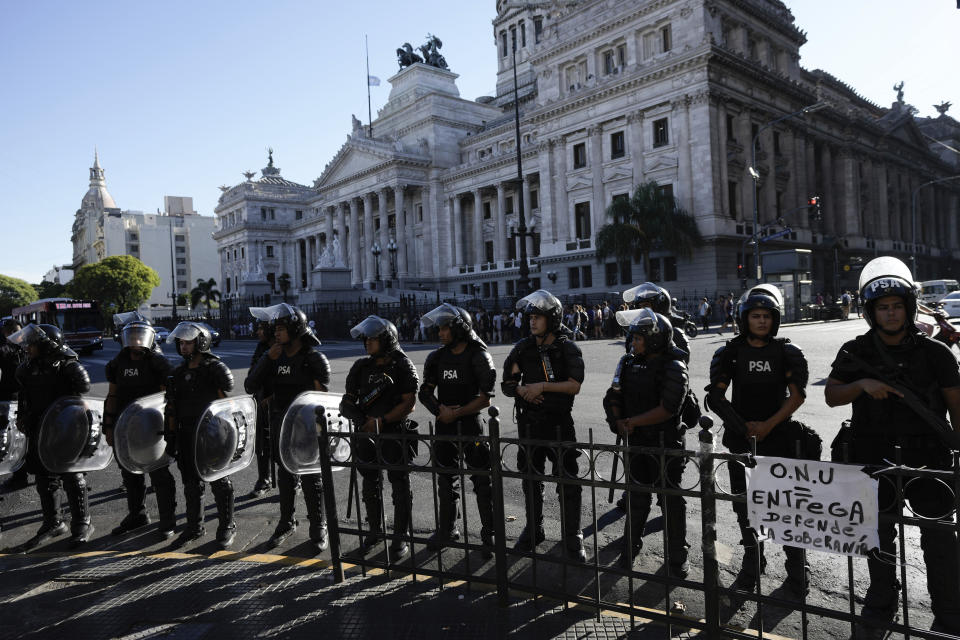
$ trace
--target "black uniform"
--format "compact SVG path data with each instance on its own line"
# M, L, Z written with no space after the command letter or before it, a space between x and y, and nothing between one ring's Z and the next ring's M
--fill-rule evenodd
M352 418L357 427L368 417L381 417L401 403L404 394L417 392L419 379L414 365L401 349L387 351L385 365L377 364L375 356L361 358L351 367L346 380L344 402L340 412ZM375 434L358 434L353 443L357 461L367 466L359 468L362 479L362 495L371 529L375 532L382 532L382 506L380 499L382 472L378 465L406 465L416 453L416 441L403 441L396 439L378 439ZM409 470L393 469L386 473L392 487L392 500L394 507L394 533L405 534L409 532L412 503ZM417 425L406 419L396 422L382 424L379 430L383 433L400 434Z
M16 377L16 370L22 362L24 357L23 350L17 345L10 342L0 333L0 402L16 402L20 386ZM26 486L28 481L26 464L19 468L11 477L8 486ZM7 427L4 421L0 426L0 432ZM7 416L0 416L0 420L5 420Z
M732 410L745 422L765 420L779 411L788 396L788 384L795 384L803 394L809 377L806 359L801 350L787 339L774 337L761 347L751 346L743 334L729 341L714 353L710 369L709 401L713 410L724 419L725 428L722 442L733 454L750 452L750 441L746 433L741 431L728 419L720 406L729 406L716 384L732 385ZM807 427L791 418L774 427L763 440L757 442L757 455L819 460L821 449L819 437ZM757 543L757 532L749 526L746 503L734 502L733 506L741 533L741 543L745 548L743 575L755 581L757 561L762 571L765 566L762 543ZM787 578L799 588L806 588L805 568L802 549L785 545ZM732 494L742 494L746 488L744 468L739 464L728 464Z
M234 381L230 369L217 357L208 353L202 353L202 359L198 367L190 367L188 362L184 362L175 368L168 381L166 389L166 410L168 421L173 420L175 431L166 435L174 444L182 480L186 505L187 532L202 533L204 529L202 500L205 484L197 474L194 451L196 432L199 420L211 402L219 399L221 392L225 394L233 389ZM229 476L210 482L221 523L233 521L233 487Z
M277 466L277 478L280 495L280 521L278 528L288 529L295 526L294 518L297 476L289 472L280 462L278 448L280 429L285 413L297 396L304 391L315 391L315 382L327 389L331 373L329 363L319 346L305 338L300 349L292 356L288 356L283 350L277 360L271 360L266 354L259 359L245 382L245 389L250 393L266 393L269 389L272 393L269 412L271 447ZM311 538L317 541L326 525L321 478L320 474L307 474L300 477L309 520L311 524Z
M877 378L843 353L848 351L883 373L884 377L912 390L928 408L940 416L946 416L947 408L940 391L960 387L958 364L949 347L922 334L909 332L901 344L894 346L885 345L873 329L844 345L832 366L830 378L846 384L865 378ZM930 425L917 415L903 400L892 396L879 401L863 393L853 401L852 430L849 452L851 462L884 465L896 460L895 446L900 446L901 463L909 467L952 470L952 454ZM922 527L920 531L921 545L927 572L927 585L933 613L940 622L955 632L960 629L960 581L958 577L957 537L954 531ZM895 521L880 521L878 529L881 551L888 559L868 558L870 585L865 598L865 607L892 615L896 610L899 585L897 579ZM910 503L910 509L920 517L941 518L953 508L954 496L942 483L932 479L916 479L904 485L904 496ZM881 510L895 515L896 497L893 483L881 480L879 484L879 502Z
M258 476L257 486L267 486L271 485L270 462L270 419L269 410L263 403L272 391L266 386L253 394L257 402L256 452ZM257 363L267 352L270 348L272 342L268 341L259 341L252 356L248 376L252 373Z
M451 346L444 346L429 355L424 366L424 379L419 395L422 404L435 415L439 415L439 404L451 407L467 405L480 395L493 398L496 373L492 359L486 349L478 342L470 340L463 351L457 355ZM469 468L489 469L489 446L485 443L461 443L442 441L436 444L434 455L437 466L457 468L462 448L464 458ZM439 519L439 535L448 537L455 529L455 522L459 517L459 473L445 473L437 475ZM493 541L493 508L490 477L486 475L472 475L471 480L476 498L482 528L481 535L484 540ZM482 435L482 424L479 412L458 419L451 423L436 422L437 435Z
M105 414L105 428L111 428L124 409L138 399L162 391L170 374L171 367L164 356L154 351L146 351L140 360L132 359L129 348L125 348L106 365L106 380L116 386L113 414L109 418ZM149 473L156 497L160 519L159 526L161 533L175 530L176 499L174 479L168 467L165 466ZM146 521L146 484L144 474L132 473L120 465L121 473L126 492L129 517L139 517Z
M618 365L620 386L618 403L622 406L622 418L629 418L643 414L662 405L672 416L659 424L635 427L628 440L630 447L651 447L684 450L684 438L681 423L681 410L688 392L689 381L687 369L683 359L685 352L679 349L670 349L664 354L647 357L632 354L624 355ZM628 481L633 484L678 489L680 485L686 462L686 457L667 457L663 462L665 474L661 472L661 460L648 454L630 454ZM686 539L686 501L683 495L665 495L661 501L667 524L667 547L670 566L675 573L685 573L683 566L687 559L689 545ZM643 532L651 507L651 493L632 491L630 495L630 549L631 559L641 550ZM619 393L614 386L612 393Z
M42 416L58 398L65 396L81 396L90 390L90 381L86 371L73 351L65 347L61 347L51 353L27 359L16 369L16 377L21 387L18 399L18 424L28 438L28 447L26 463L28 471L36 476L36 484L43 516L42 531L59 527L61 522L60 488L65 489L71 511L71 530L75 537L91 527L91 521L84 473L55 474L48 471L41 462L37 445Z
M517 456L518 469L525 473L544 475L546 458L551 459L553 476L561 477L561 467L566 478L578 478L579 449L558 446L565 442L576 442L576 435L572 415L574 396L555 392L544 392L542 404L533 405L516 396L518 432L520 438L545 440L557 443L557 447L539 446L520 446ZM543 382L564 382L570 379L582 384L584 377L584 364L580 348L563 333L556 331L553 343L538 345L535 336L530 336L517 342L504 363L503 386L506 395L513 396L517 385L528 385ZM563 534L569 550L582 550L582 534L580 527L582 486L558 482L556 486L561 505ZM527 534L533 527L542 532L543 481L527 480L523 486L528 517ZM520 372L518 376L512 373L514 362L519 366Z

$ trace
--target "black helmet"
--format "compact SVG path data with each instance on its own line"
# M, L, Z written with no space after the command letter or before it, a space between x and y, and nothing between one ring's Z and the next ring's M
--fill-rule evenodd
M37 345L41 354L49 354L63 347L64 343L62 331L57 327L49 324L29 324L18 331L8 336L7 340L12 343L19 345L25 348L30 345Z
M435 327L449 326L453 335L453 343L473 341L483 344L474 331L472 319L468 311L463 308L448 303L444 303L420 317L424 327Z
M375 315L370 315L350 330L350 334L353 339L364 340L371 338L378 338L380 346L381 353L386 353L399 348L399 337L397 329L393 323L385 319Z
M196 322L185 321L178 324L170 334L167 339L167 343L171 343L176 345L177 354L183 355L180 346L182 342L187 342L196 341L196 350L201 353L210 353L212 338L209 331L204 327Z
M124 348L144 348L151 351L154 347L156 338L156 331L149 322L134 320L125 324L121 332L121 343Z
M655 312L665 316L670 316L672 311L671 298L667 290L651 282L646 282L625 291L622 294L624 302L629 303L644 303L649 305Z
M779 289L775 285L761 284L750 289L742 295L737 304L736 321L740 332L746 335L748 330L747 314L754 309L768 309L772 315L772 326L770 334L771 338L777 335L783 312L783 299Z
M554 332L560 329L563 315L563 307L559 300L549 292L543 289L539 289L519 300L516 305L516 309L521 310L524 315L524 322L528 324L530 315L541 315L546 317L548 321L548 331Z
M644 336L646 355L652 355L662 353L673 347L673 329L672 325L667 317L648 308L620 311L615 314L618 324L627 328L627 340L628 350L634 335Z
M310 331L305 313L298 308L287 303L280 303L269 307L250 307L251 314L262 323L270 323L274 326L284 326L291 337L302 337Z
M862 270L859 283L859 292L864 304L863 308L864 316L871 328L875 327L875 304L878 299L888 296L899 296L904 300L907 314L907 322L915 327L915 323L918 309L917 304L917 289L909 269L903 262L896 258L888 256L884 256L870 261Z

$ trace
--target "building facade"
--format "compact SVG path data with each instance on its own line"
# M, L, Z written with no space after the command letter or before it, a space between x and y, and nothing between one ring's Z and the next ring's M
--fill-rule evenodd
M189 293L199 279L220 278L216 244L212 238L215 225L215 217L198 215L193 209L192 197L164 196L164 210L155 214L119 209L106 187L104 171L96 154L94 166L90 168L90 186L76 214L72 233L73 255L73 270L114 255L131 255L159 273L161 283L142 307L171 306L174 294Z
M879 253L915 260L918 278L956 276L960 184L940 180L956 173L956 159L935 146L922 131L914 109L903 100L902 84L890 108L873 104L825 71L803 69L799 52L806 38L780 0L692 0L541 2L498 1L492 24L498 63L497 95L467 101L458 94L455 72L425 64L411 64L392 77L390 97L368 130L356 120L346 142L310 187L283 180L270 162L260 179L224 189L215 212L221 272L235 295L272 292L281 273L290 275L291 293L304 303L316 299L316 270L326 251L348 267L357 296L376 288L393 294L424 289L488 298L514 295L519 274L518 213L521 201L532 233L526 238L532 281L562 294L600 295L651 279L672 290L739 291L744 274L754 274L754 241L766 252L801 249L809 252L791 278L808 280L805 296L856 287L857 267ZM596 260L596 234L613 199L652 179L671 193L696 220L706 244L688 259L655 250L648 274L640 264ZM522 181L518 180L513 96L519 98ZM819 217L806 204L814 196L821 198Z

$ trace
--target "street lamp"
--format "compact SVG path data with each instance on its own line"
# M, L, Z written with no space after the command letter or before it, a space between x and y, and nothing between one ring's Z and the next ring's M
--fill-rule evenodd
M751 155L751 162L748 170L754 182L753 197L753 222L754 250L754 275L756 284L760 284L760 257L759 234L759 213L758 206L760 173L756 170L756 153L758 140L762 132L772 126L786 120L822 109L829 105L824 102L818 102L796 111L777 118L768 122L759 128L752 138ZM775 179L775 162L771 162L772 171Z
M378 243L375 242L372 246L371 251L372 254L375 258L375 263L376 267L375 278L373 289L376 290L380 281L380 269L379 256L383 253Z
M556 271L548 271L547 273L547 277L550 281L553 286L556 283L558 275Z
M397 276L396 261L396 255L398 248L394 238L390 238L387 248L389 253L391 270L391 280L395 280Z
M527 261L526 238L530 233L526 226L523 192L523 179L520 128L519 103L516 57L517 44L515 38L512 45L513 78L514 82L514 104L516 151L518 198L518 226L516 234L520 239L519 256L520 260L517 296L525 296L529 291L529 269Z
M960 179L960 174L948 177L929 181L920 185L913 190L911 198L911 221L912 233L910 262L911 260L911 272L915 280L918 276L916 266L916 256L917 250L916 246L917 238L917 200L918 192L923 188L927 186L958 179Z

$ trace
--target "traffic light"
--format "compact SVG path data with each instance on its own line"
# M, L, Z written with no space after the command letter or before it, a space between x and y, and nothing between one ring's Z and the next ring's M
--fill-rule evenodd
M746 282L747 280L745 276L744 265L739 263L737 266L737 277L741 282L742 288L746 289Z
M820 196L813 196L807 199L807 204L810 210L811 218L816 221L822 221L822 213L821 209Z

